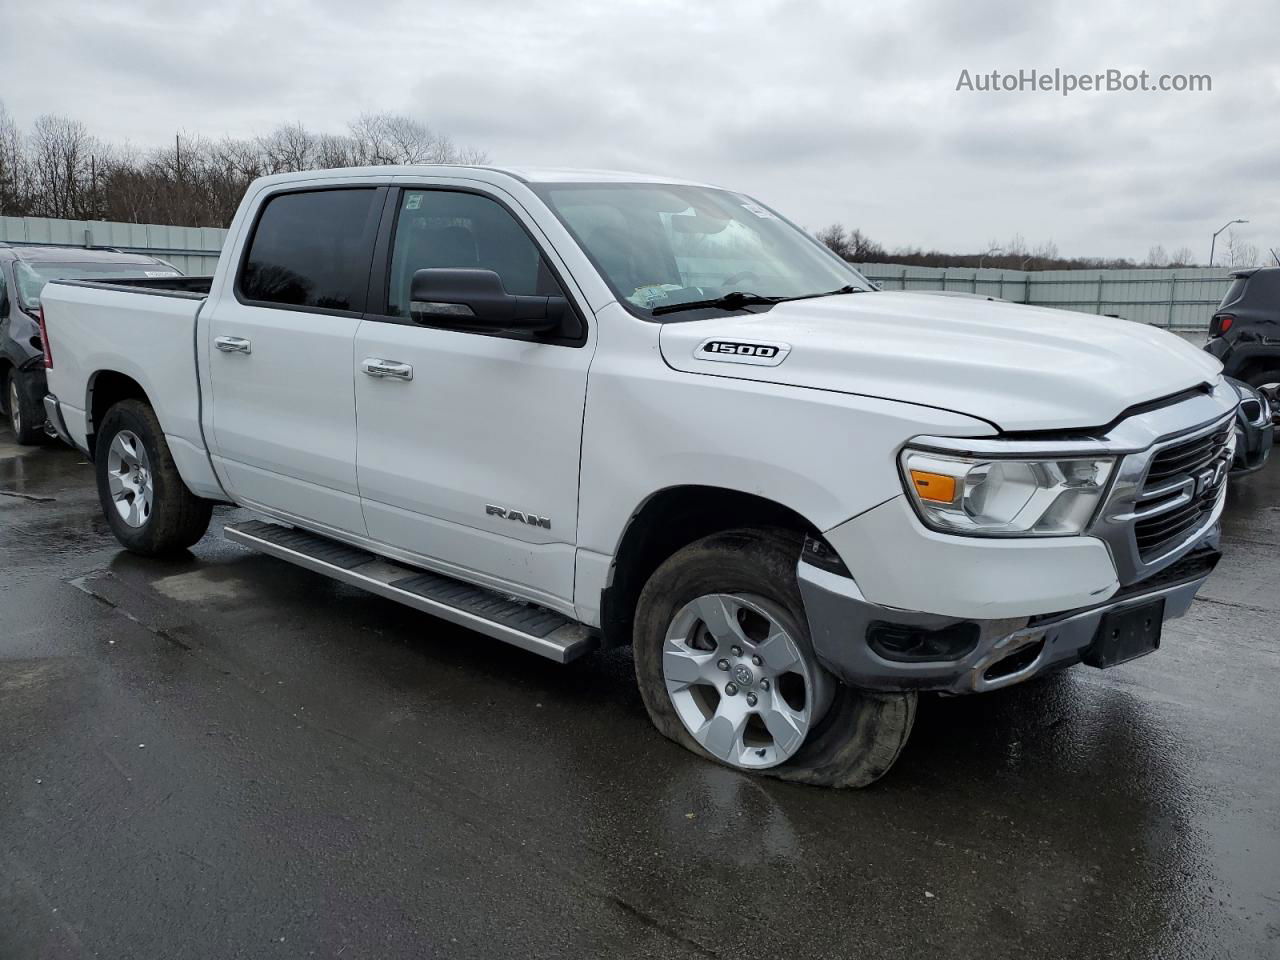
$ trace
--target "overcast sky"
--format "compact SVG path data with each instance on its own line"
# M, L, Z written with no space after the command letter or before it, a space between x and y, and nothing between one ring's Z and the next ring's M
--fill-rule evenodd
M5 0L20 8L0 36L0 98L23 127L43 112L82 119L100 138L146 146L170 142L175 130L208 136L261 134L284 120L335 133L360 111L404 111L501 163L618 168L668 173L734 187L755 195L811 229L836 221L860 227L882 243L973 251L1021 232L1030 244L1052 239L1063 254L1143 257L1157 241L1170 251L1185 244L1206 260L1210 233L1234 216L1250 219L1240 235L1261 247L1280 246L1280 17L1274 0L1134 4L1106 2L916 2L864 4L786 0L782 2L471 0L242 2L227 0ZM960 74L1055 69L1078 73L1116 70L1212 75L1208 93L981 93L955 90Z

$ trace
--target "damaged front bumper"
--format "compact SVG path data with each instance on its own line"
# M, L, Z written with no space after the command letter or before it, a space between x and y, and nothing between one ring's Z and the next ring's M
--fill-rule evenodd
M816 655L826 668L852 686L879 691L933 690L956 694L983 692L1015 684L1041 673L1085 661L1100 666L1110 665L1103 650L1102 624L1114 622L1114 615L1145 607L1159 611L1165 621L1184 615L1219 560L1219 529L1215 526L1179 561L1148 578L1124 588L1103 603L1079 609L1036 616L1001 620L969 620L884 607L865 600L853 579L801 560L798 575Z

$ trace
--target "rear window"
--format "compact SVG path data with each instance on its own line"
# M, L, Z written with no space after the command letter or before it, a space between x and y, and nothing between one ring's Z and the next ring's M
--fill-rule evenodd
M56 279L79 280L134 279L181 276L176 269L165 263L80 262L64 263L41 261L37 262L17 261L14 267L14 277L19 301L26 309L34 311L39 308L41 291L46 283Z
M1219 305L1219 309L1234 303L1240 299L1243 295L1248 282L1248 277L1235 277L1232 281L1227 291Z
M267 304L278 304L327 310L363 312L379 206L375 203L380 194L375 188L352 188L279 194L268 200L261 212L244 261L239 286L241 299Z

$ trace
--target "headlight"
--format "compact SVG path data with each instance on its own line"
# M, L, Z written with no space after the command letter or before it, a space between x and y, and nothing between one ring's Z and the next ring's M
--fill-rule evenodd
M942 532L998 537L1078 535L1086 529L1103 498L1116 460L1110 457L1043 459L996 459L939 454L907 448L900 457L905 487L924 523Z

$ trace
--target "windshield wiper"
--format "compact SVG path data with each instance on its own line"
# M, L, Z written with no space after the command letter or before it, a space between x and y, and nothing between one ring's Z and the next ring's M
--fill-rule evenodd
M863 288L849 285L834 290L794 296L766 296L740 291L735 291L713 298L661 305L652 309L653 316L694 309L707 308L739 309L747 305L770 305L778 303L864 292Z
M654 316L676 312L702 308L718 308L735 310L747 305L775 304L789 298L765 296L741 291L733 291L718 297L661 305L653 308L651 312Z
M778 298L778 302L787 302L801 300L864 292L863 288L851 285L847 285L835 290L801 295L790 297Z

